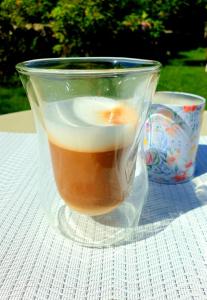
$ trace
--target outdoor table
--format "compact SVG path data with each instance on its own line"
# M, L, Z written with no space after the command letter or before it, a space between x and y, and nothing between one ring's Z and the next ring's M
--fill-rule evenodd
M150 182L148 199L145 204L142 213L140 223L136 231L136 239L125 245L110 248L96 249L83 247L59 235L50 227L37 194L38 185L37 170L37 136L33 133L34 127L31 117L31 112L24 112L0 117L0 263L0 299L85 299L121 300L154 299L207 299L207 138L204 124L199 146L195 176L191 182L175 185L167 185Z

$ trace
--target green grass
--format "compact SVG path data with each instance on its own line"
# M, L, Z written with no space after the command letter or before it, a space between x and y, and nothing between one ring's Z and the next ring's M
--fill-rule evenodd
M14 112L31 109L25 93L22 87L0 87L0 114L4 114Z
M192 93L197 94L206 98L207 100L207 73L205 73L204 67L196 66L192 67L186 66L170 66L170 65L164 67L161 72L160 80L158 86L158 90L163 90L179 91Z
M198 48L198 49L185 52L180 52L177 58L170 60L168 65L162 67L161 74L158 86L158 90L180 91L192 93L197 94L206 98L207 100L207 72L205 72L205 66L207 62L207 51L203 48ZM0 114L2 114L24 110L30 109L30 106L24 91L22 87L0 87ZM207 104L206 107L207 110Z
M207 62L207 51L203 48L198 48L197 50L193 50L186 52L180 52L179 57L174 59L170 61L168 65L163 67L161 71L161 74L157 90L166 90L187 92L197 94L206 98L207 100L207 72L205 72L205 66ZM207 110L207 104L206 107Z
M207 49L203 48L199 48L191 50L187 51L182 51L178 54L177 58L174 58L169 61L170 65L202 65L200 66L205 65L207 58Z

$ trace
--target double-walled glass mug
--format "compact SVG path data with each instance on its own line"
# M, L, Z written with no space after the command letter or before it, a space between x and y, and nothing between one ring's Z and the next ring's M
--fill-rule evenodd
M138 222L142 207L148 191L148 182L143 151L143 126L146 119L150 103L156 87L160 66L159 62L144 60L121 58L59 58L55 59L43 59L27 61L16 65L31 105L35 120L39 143L40 163L40 177L39 195L52 225L65 236L86 246L100 247L120 244L128 238Z

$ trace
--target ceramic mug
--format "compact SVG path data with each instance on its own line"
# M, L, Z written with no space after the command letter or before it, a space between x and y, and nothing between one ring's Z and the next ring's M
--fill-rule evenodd
M178 92L157 92L154 97L149 116L145 124L144 141L145 156L150 180L162 183L174 184L188 181L192 178L195 170L195 162L202 120L202 117L205 105L205 98L193 94Z

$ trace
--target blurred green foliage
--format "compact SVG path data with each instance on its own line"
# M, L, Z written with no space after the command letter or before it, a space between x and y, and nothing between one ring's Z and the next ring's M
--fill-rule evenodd
M204 45L204 32L207 10L206 0L117 0L111 1L103 0L0 0L0 83L12 81L15 70L14 66L17 62L34 58L61 56L125 56L157 59L165 62L169 57L174 56L180 50Z
M50 12L57 1L41 0L42 1L30 0L4 0L0 2L0 82L7 83L8 81L12 82L14 81L12 76L15 71L15 64L20 61L35 58L47 57L52 55L52 48L55 43L49 23L50 21Z

